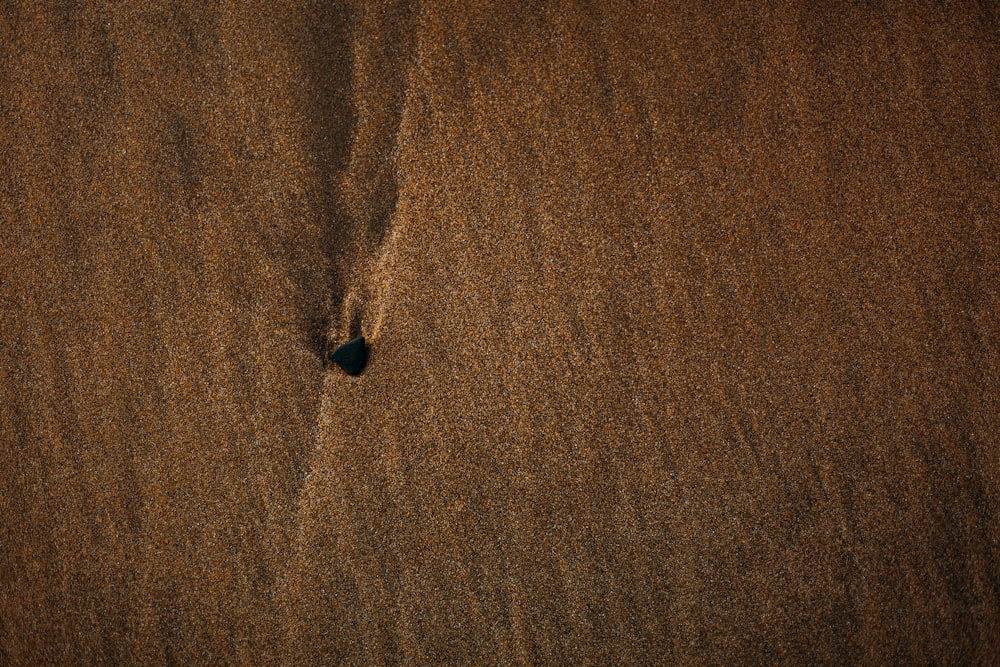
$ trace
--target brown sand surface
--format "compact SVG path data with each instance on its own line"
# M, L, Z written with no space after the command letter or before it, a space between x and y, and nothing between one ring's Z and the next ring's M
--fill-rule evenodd
M0 4L0 664L325 664L994 663L1000 656L1000 26L997 3L752 3L722 10L722 3L218 2L7 1ZM361 331L372 344L368 369L352 379L324 360L327 351Z

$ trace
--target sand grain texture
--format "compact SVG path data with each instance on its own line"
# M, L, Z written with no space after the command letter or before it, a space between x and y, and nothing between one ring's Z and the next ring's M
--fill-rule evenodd
M780 7L603 3L153 3L0 3L0 664L661 664L665 663L990 664L1000 653L1000 26L993 3L787 3ZM325 359L330 349L362 333L372 346L365 373L350 378Z

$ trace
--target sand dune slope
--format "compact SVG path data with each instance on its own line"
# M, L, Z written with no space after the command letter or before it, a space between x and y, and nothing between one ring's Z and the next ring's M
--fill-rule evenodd
M109 3L0 4L0 664L332 664L991 663L1000 651L1000 28L993 5L807 3L718 9L716 3L374 3ZM325 359L331 348L361 333L372 345L368 369L350 378Z

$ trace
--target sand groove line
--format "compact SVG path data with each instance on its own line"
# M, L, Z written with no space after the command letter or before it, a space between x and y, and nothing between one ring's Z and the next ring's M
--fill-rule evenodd
M319 384L317 402L291 516L294 522L290 557L280 577L279 591L286 603L282 632L286 657L294 662L298 638L308 621L297 616L305 592L300 585L306 561L311 495L322 454L323 443L342 444L331 438L327 416L337 412L351 381L329 360L329 354L339 344L364 333L370 344L376 342L384 304L384 268L395 233L394 222L401 180L397 163L408 79L417 40L407 1L390 0L328 9L323 21L306 27L312 34L302 55L313 98L310 103L314 140L311 148L318 170L320 219L324 221L323 249L329 266L327 313L305 317L312 321L314 349L322 354L328 378ZM339 555L347 572L359 573L347 552Z
M313 26L312 47L326 54L304 53L316 96L313 107L314 134L330 140L313 142L313 152L319 166L321 186L319 215L326 218L325 250L330 266L328 312L315 323L323 327L321 348L328 371L344 379L327 356L338 344L362 334L371 342L377 341L381 317L384 280L380 279L391 243L401 180L397 163L407 85L417 40L413 35L414 14L406 1L389 0L349 8L346 15L335 14L327 25ZM303 506L317 451L324 436L323 416L336 408L338 391L323 383L319 388L321 393L298 494L295 515L301 532Z

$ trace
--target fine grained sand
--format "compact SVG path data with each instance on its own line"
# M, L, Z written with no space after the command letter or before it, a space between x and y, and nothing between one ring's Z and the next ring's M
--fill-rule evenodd
M805 3L720 10L713 1L669 8L667 3L336 3L62 2L45 9L27 0L0 6L0 664L646 663L991 663L1000 652L1000 27L995 3ZM323 361L327 351L361 332L372 342L368 370L354 379Z

